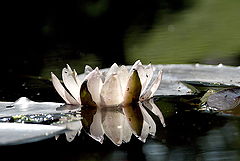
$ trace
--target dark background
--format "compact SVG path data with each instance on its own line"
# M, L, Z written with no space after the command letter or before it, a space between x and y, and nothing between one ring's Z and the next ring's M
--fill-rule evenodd
M150 30L155 22L156 15L162 15L161 11L169 13L178 13L192 5L191 0L134 0L130 1L124 0L119 1L111 0L84 0L56 1L38 0L36 1L24 1L8 2L4 5L2 25L3 39L1 54L1 61L0 65L2 74L0 88L1 99L5 101L13 101L23 96L40 101L46 101L59 98L55 93L49 80L51 71L55 72L55 74L60 75L61 71L65 64L69 64L78 69L77 72L82 72L85 64L96 65L102 68L108 67L115 62L119 64L128 64L129 60L127 59L124 44L128 29L132 26L137 26L142 32L146 32ZM87 55L93 55L97 60L92 63L92 58ZM39 81L39 76L43 77L44 81ZM48 88L51 92L45 92Z
M7 49L0 54L5 57L1 66L4 72L11 75L18 73L40 75L41 68L43 68L43 59L56 50L61 58L66 58L71 57L77 59L81 58L81 53L87 54L94 53L101 61L102 67L107 67L114 62L125 64L126 60L124 50L124 37L128 28L132 25L137 25L143 30L149 30L154 23L156 13L160 10L168 10L168 12L177 12L182 10L190 5L190 0L134 0L130 1L124 0L120 1L108 0L82 0L60 1L25 1L9 3L6 10L3 15L5 20L3 24L5 28L6 40L4 41L7 45Z

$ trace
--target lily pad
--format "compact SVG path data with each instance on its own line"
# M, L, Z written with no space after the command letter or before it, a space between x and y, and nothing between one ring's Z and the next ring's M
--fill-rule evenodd
M229 110L232 110L238 106L240 105L240 88L233 88L231 89L225 89L221 91L215 93L209 96L207 102L208 106L212 107L213 108L217 108L215 109L225 111Z
M16 102L0 102L0 117L4 117L11 116L20 115L39 114L58 113L60 113L59 108L60 107L64 105L63 103L47 102L36 102L32 101L25 97L21 97L23 98L19 98ZM69 112L69 109L64 109L64 107L62 111L61 109L61 113L68 112Z
M0 146L5 145L13 145L27 143L38 141L49 138L53 137L53 136L61 134L67 131L65 127L53 126L47 125L31 124L11 123L0 123Z
M187 64L171 64L169 65L156 65L155 68L158 69L163 69L163 77L159 88L155 94L156 95L185 95L194 94L194 91L187 87L182 83L180 82L185 81L192 81L205 82L225 85L234 86L240 86L240 68L238 67L233 67L221 65L203 65L197 64L193 65Z
M212 90L216 91L224 89L227 89L232 87L236 87L237 86L223 84L219 83L213 83L198 81L181 81L181 83L182 83L190 89L192 90L192 93L196 93L207 92L208 90Z

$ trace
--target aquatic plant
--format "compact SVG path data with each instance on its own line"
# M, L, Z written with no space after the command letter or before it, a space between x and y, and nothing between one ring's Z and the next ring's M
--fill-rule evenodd
M89 135L98 141L102 143L104 138L104 134L117 145L130 141L132 134L138 137L141 141L145 142L148 134L155 135L156 129L156 124L145 108L147 108L160 118L161 122L165 126L163 117L158 107L153 102L147 103L143 107L143 101L148 102L158 88L162 77L162 71L160 70L155 80L152 80L154 72L154 70L151 64L144 66L138 59L129 71L125 65L119 66L114 63L108 71L103 72L96 68L93 70L90 66L86 66L85 71L86 77L82 80L80 79L76 71L71 69L69 65L65 68L62 71L63 86L58 78L52 73L51 73L53 85L59 94L65 101L67 104L78 105L82 106L82 112L83 118L82 123Z
M148 66L143 66L139 60L135 62L129 72L127 67L123 65L119 67L115 62L107 72L101 72L98 67L93 70L90 66L86 66L85 71L86 75L84 79L80 80L79 76L78 76L76 71L71 69L69 65L62 70L62 76L63 82L66 88L64 88L58 78L52 73L51 74L53 84L55 88L59 94L64 100L68 104L74 104L72 105L82 104L81 95L84 95L84 91L80 91L83 82L87 81L87 89L89 92L90 96L93 100L98 106L107 106L118 105L122 103L127 104L138 101L138 100L143 101L152 97L155 92L160 84L162 76L162 71L160 70L155 80L151 82L153 75L154 70L150 63Z

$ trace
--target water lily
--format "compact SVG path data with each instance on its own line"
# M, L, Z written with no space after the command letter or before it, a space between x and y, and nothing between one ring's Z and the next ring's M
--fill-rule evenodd
M142 102L149 102L149 100L154 94L158 88L162 77L162 71L159 71L155 80L152 80L154 70L151 64L144 66L138 59L130 69L125 66L119 66L114 63L108 71L101 71L97 68L93 69L87 65L85 68L85 76L82 80L77 74L76 71L71 69L68 65L62 71L63 86L57 77L52 73L51 73L53 85L59 94L65 101L67 104L78 105L82 105L82 112L83 118L82 123L84 128L92 138L102 143L104 138L104 133L115 145L120 145L124 142L129 142L133 133L137 137L144 142L149 134L154 135L156 131L156 126L154 121L145 108L147 108L160 118L164 126L165 125L161 112L157 106L152 102L143 104Z
M96 67L93 71L91 67L86 66L85 71L86 77L81 81L76 71L71 69L69 65L62 70L62 76L64 87L61 83L57 77L52 73L51 74L53 84L55 88L59 94L64 100L67 104L80 105L82 104L80 89L83 83L83 82L87 81L87 87L94 102L100 107L117 105L122 104L128 104L133 102L142 101L146 100L152 97L158 88L162 77L162 71L159 72L155 80L151 81L153 77L154 68L150 64L144 67L138 59L129 71L125 65L119 67L115 62L107 72L102 72Z

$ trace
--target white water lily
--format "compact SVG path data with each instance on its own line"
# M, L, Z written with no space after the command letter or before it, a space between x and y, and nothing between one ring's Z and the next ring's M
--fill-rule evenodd
M156 129L155 123L144 107L141 102L148 100L152 97L158 88L162 77L162 71L159 71L155 80L152 80L154 71L152 65L143 66L141 62L138 59L129 71L126 66L118 66L117 64L113 64L109 70L105 72L101 72L98 68L93 69L87 65L85 71L86 77L81 81L75 70L72 70L67 64L67 68L64 68L62 72L63 83L67 89L65 89L57 77L52 72L52 81L55 88L59 94L65 101L67 104L80 105L88 107L95 107L94 108L91 118L87 120L87 124L82 123L88 130L89 135L96 140L102 143L104 138L104 133L115 145L120 145L124 142L129 142L133 133L137 137L144 143L148 135L148 134L155 135ZM158 116L162 123L165 125L161 112L152 101L148 106L144 106ZM84 115L85 110L83 109L82 114Z
M62 76L64 87L56 76L52 72L51 75L53 84L55 88L59 94L64 100L68 104L81 105L80 90L81 86L84 81L87 81L87 86L93 100L99 107L118 105L122 103L130 103L133 101L143 101L148 99L152 97L158 88L162 77L162 71L159 72L155 80L151 81L153 77L153 68L150 63L148 66L143 66L141 62L138 59L129 71L127 67L123 65L119 67L115 62L107 72L101 72L97 67L93 70L88 66L84 69L87 74L83 80L80 79L75 70L72 70L68 64L62 71ZM139 83L138 91L140 91L139 95L132 93L131 88L135 85ZM131 96L136 95L136 100L132 100Z

